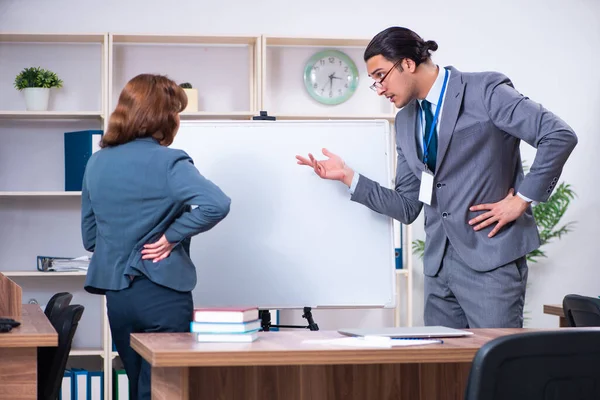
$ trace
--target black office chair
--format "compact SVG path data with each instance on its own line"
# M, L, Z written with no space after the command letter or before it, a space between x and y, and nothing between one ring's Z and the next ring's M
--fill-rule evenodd
M561 330L522 333L497 338L483 345L476 354L472 364L464 400L600 400L600 330L578 329L565 329Z
M84 310L83 305L69 305L63 309L57 314L53 314L53 319L52 324L58 334L58 347L39 347L37 356L38 366L38 400L56 400L58 397L72 344L73 338Z
M563 311L570 327L600 327L600 299L591 297L582 296L574 294L569 294L563 298Z
M54 315L56 315L63 309L69 305L73 297L72 293L65 292L61 292L53 295L48 302L44 310L46 316L51 322Z

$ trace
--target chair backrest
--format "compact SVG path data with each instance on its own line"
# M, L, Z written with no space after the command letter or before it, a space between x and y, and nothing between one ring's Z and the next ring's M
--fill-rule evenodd
M54 316L51 322L58 334L58 347L38 347L38 399L43 400L57 400L62 382L73 339L84 310L83 305L69 305L61 310L58 314Z
M563 328L559 330L523 333L501 337L484 344L476 354L472 364L464 400L585 400L600 399L600 330Z
M582 296L574 294L569 294L563 298L563 311L570 327L600 327L600 299L591 297Z
M73 295L67 292L61 292L53 295L48 302L45 308L44 312L47 318L52 321L54 315L57 315L64 308L69 305L72 299Z

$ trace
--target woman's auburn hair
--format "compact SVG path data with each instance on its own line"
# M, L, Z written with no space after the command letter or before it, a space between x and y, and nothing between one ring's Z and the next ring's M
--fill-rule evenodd
M120 94L117 106L110 117L107 130L103 136L100 144L101 148L124 144L139 138L153 137L162 145L167 146L172 143L178 128L178 114L186 108L188 100L185 91L173 81L165 76L153 74L140 74L130 80Z

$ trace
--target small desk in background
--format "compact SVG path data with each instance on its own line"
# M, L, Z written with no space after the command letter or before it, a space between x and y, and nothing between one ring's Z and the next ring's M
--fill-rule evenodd
M545 314L554 315L559 317L559 327L567 327L569 326L566 318L565 317L562 305L543 305L543 311Z
M136 333L131 335L131 347L152 365L152 400L224 399L235 399L255 400L262 399L301 400L314 399L330 400L334 399L355 400L374 399L445 400L463 399L471 364L475 354L483 344L497 337L527 331L527 329L474 329L475 335L468 337L444 339L443 344L388 348L354 348L323 344L302 343L307 339L326 339L340 337L335 331L295 331L261 332L257 341L251 344L233 343L197 343L192 333Z
M21 322L21 325L6 333L0 333L0 399L21 400L37 400L37 347L47 347L58 346L58 335L38 304L22 304L22 316L3 315L2 317L12 318Z

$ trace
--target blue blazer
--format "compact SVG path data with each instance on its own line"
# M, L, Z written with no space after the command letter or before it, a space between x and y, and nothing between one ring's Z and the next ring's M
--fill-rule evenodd
M197 280L195 267L189 256L190 241L192 236L211 229L227 215L230 209L230 199L214 184L201 175L190 157L183 151L161 146L154 138L143 138L122 145L102 149L91 156L86 167L82 187L82 238L85 249L93 253L85 282L85 290L91 293L103 294L108 290L122 290L130 285L129 275L145 275L153 282L183 292L191 291L195 287ZM156 263L151 260L142 260L141 251L144 245L158 240L164 234L169 242L177 244L168 257Z

